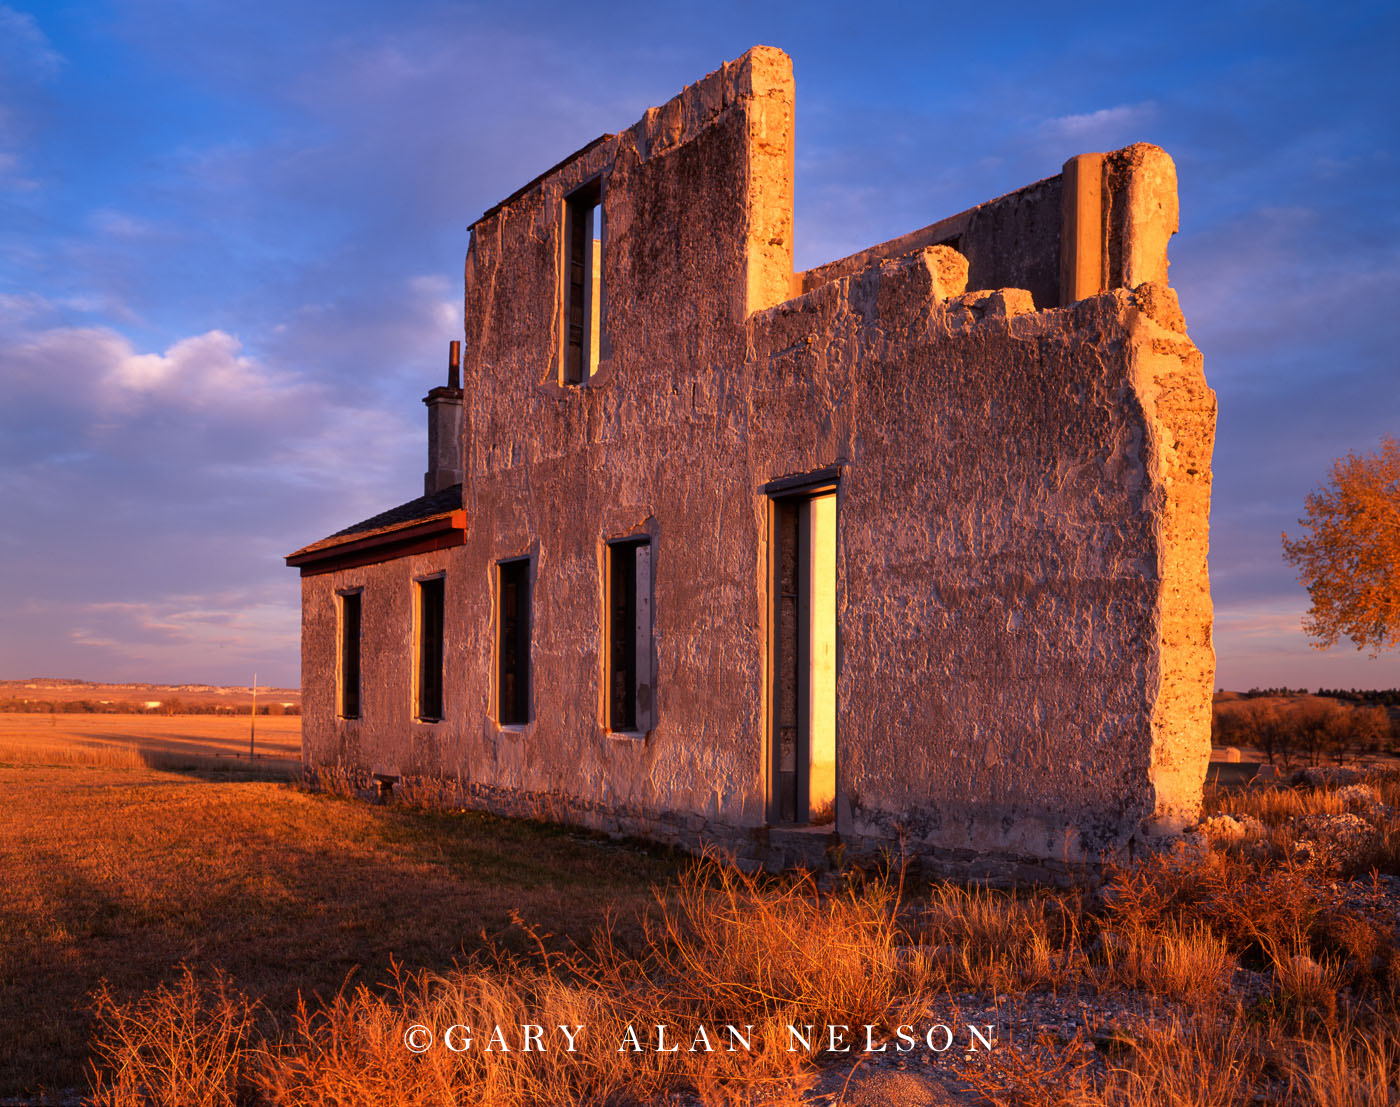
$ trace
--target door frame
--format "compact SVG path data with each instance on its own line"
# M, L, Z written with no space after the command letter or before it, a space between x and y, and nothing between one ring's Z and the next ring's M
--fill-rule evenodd
M762 766L765 816L768 826L810 826L810 764L797 774L794 821L783 820L777 788L780 758L778 681L781 668L781 649L779 641L779 509L797 500L804 515L812 499L827 494L835 495L837 553L835 579L837 621L835 631L837 686L841 661L840 596L840 522L842 514L839 465L771 481L760 489L765 498L767 538L766 593L765 689L767 705ZM810 636L797 635L797 763L810 762L811 725L809 695L810 669ZM798 611L799 625L810 625L810 589L806 577L810 556L810 525L800 515L797 531ZM839 708L835 720L835 779L836 807L839 820L842 772Z

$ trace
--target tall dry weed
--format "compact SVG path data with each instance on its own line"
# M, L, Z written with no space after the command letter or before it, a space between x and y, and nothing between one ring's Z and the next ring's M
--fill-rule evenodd
M94 1045L93 1100L102 1107L238 1107L250 1101L264 1061L257 1032L259 1005L234 988L221 973L203 981L184 965L177 979L130 1003L118 1002L103 982L95 994L96 1035Z
M1101 936L1102 980L1107 987L1137 989L1165 998L1203 1007L1214 1005L1225 997L1238 964L1223 941L1201 922L1181 923L1173 921L1157 928L1134 926L1105 931Z
M1400 1101L1400 1038L1394 1027L1375 1033L1363 1031L1344 1034L1332 1032L1303 1044L1289 1067L1291 1082L1290 1101L1302 1107L1387 1107Z
M1269 1060L1266 1045L1239 1013L1226 1023L1195 1019L1142 1028L1134 1035L1121 1039L1125 1046L1118 1060L1112 1062L1093 1103L1105 1107L1244 1107L1268 1100L1258 1091Z
M291 1028L274 1042L253 1040L252 1021L223 981L204 991L191 976L130 1006L99 996L102 1072L97 1081L111 1107L134 1107L143 1088L170 1089L157 1103L224 1105L233 1089L250 1087L271 1104L329 1103L344 1107L388 1103L411 1107L447 1103L499 1107L552 1103L658 1103L680 1091L696 1095L705 1105L795 1104L813 1079L812 1059L786 1031L833 1025L887 1027L915 1018L931 999L927 974L909 953L912 941L901 923L898 892L891 883L872 881L833 896L818 896L811 881L775 884L710 863L684 874L672 895L662 898L639 955L622 953L605 936L594 949L527 962L506 957L450 974L399 973L387 988L349 987L315 1011L303 1004ZM524 1051L523 1026L545 1027L552 1048ZM414 1026L424 1027L432 1047L418 1054L406 1047L405 1034ZM554 1028L583 1026L569 1051ZM453 1027L453 1045L472 1037L474 1048L450 1048L443 1035ZM503 1027L502 1048L486 1049L495 1026ZM656 1049L661 1024L675 1052ZM212 1069L199 1067L201 1057L224 1057ZM821 1034L808 1034L813 1050L821 1049Z
M1074 910L1063 900L1040 895L1027 898L977 885L966 888L946 883L933 888L920 927L942 986L978 989L1000 994L1041 986L1057 988L1068 984L1080 960L1077 922Z

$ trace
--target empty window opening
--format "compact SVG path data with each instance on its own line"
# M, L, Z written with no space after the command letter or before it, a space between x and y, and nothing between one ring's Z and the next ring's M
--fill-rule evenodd
M498 720L503 725L522 725L528 722L530 681L530 563L528 558L498 563L500 608L498 656Z
M356 591L340 594L340 714L342 718L353 719L360 717L361 656L361 622L362 592Z
M650 729L652 710L652 561L650 539L627 539L608 545L607 627L607 726L612 732L644 732Z
M834 489L773 499L772 522L773 577L772 586L772 709L769 813L771 822L804 825L833 823L836 788L836 502Z
M439 721L443 716L443 645L445 582L443 576L418 581L419 637L417 718L426 721Z
M565 202L565 236L563 381L567 384L585 383L597 369L600 356L603 291L602 272L603 230L600 180L594 180L568 196Z

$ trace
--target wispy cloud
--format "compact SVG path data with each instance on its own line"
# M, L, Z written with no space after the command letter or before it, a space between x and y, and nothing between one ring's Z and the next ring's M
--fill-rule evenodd
M101 208L92 214L90 222L94 229L101 233L124 240L138 240L150 238L160 233L154 224L144 219L109 208Z
M0 5L0 58L10 67L44 78L51 78L57 75L64 66L64 58L55 50L33 15L18 11L6 5Z
M1117 105L1085 113L1063 115L1044 120L1039 129L1048 136L1090 143L1117 144L1149 124L1157 114L1157 104L1150 100L1137 103Z
M157 671L199 679L237 667L250 669L261 663L268 674L271 662L297 643L299 636L299 607L285 596L273 597L258 592L217 590L206 593L171 595L140 602L104 602L76 605L65 611L49 612L75 621L68 635L73 645L101 653L103 666L136 675Z

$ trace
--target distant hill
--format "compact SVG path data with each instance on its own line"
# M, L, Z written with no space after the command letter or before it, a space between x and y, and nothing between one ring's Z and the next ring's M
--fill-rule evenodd
M253 704L253 689L249 686L219 686L203 684L107 683L65 678L34 677L20 680L0 680L0 711L82 710L96 712L150 712L169 713L192 712L247 713ZM300 713L301 689L259 687L256 692L259 713Z

